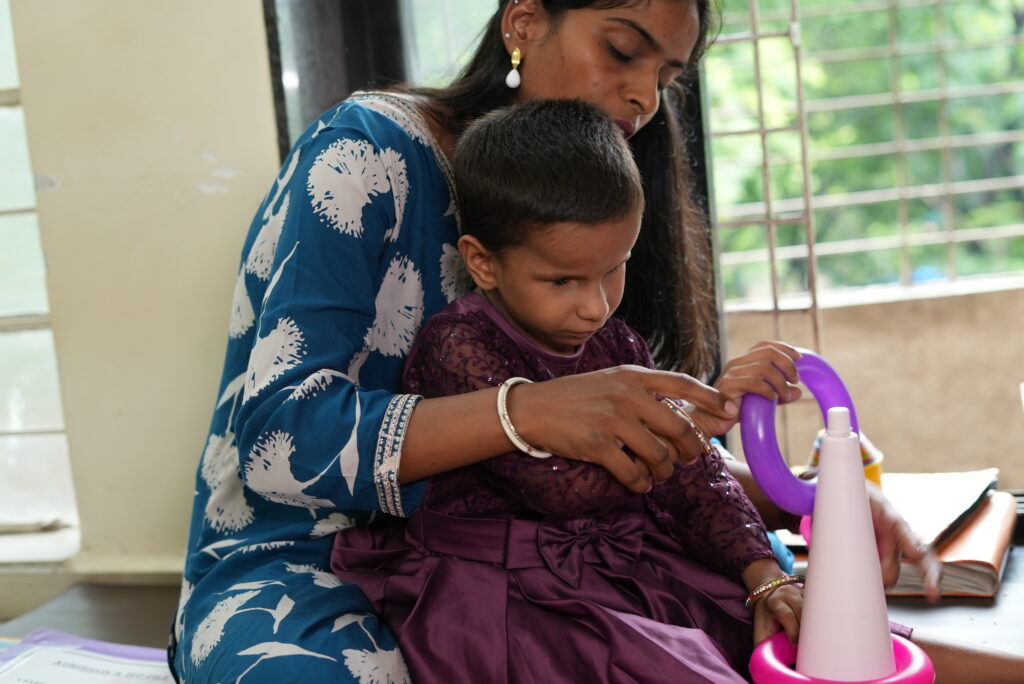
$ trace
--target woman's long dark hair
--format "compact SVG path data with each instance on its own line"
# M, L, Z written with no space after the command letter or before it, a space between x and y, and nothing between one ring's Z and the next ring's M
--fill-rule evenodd
M674 83L663 91L659 111L630 141L643 180L645 203L643 226L628 267L624 297L617 313L648 341L658 367L682 371L706 379L716 363L718 336L707 218L693 201L690 165L682 139L679 120L685 92L681 84ZM509 69L509 58L500 34L504 5L512 0L500 0L498 9L487 25L478 49L464 71L445 89L418 88L407 91L426 96L441 105L431 113L457 136L470 121L494 109L512 104L514 92L503 82ZM600 9L643 4L651 0L538 0L555 22L568 11L589 7ZM694 68L706 49L713 22L711 0L677 0L696 3L700 25L699 37L690 60Z

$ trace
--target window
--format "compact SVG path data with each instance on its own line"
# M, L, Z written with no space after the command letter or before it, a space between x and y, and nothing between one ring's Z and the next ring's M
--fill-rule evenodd
M486 23L496 9L496 3L473 0L401 0L401 10L403 34L406 45L406 69L409 81L418 85L439 87L447 84L468 61L481 36Z
M837 3L826 0L725 0L722 33L707 59L705 74L714 167L714 206L717 212L725 299L732 310L771 301L788 309L804 306L816 283L823 296L861 298L881 289L906 293L905 287L939 283L978 286L1019 286L1024 280L1024 123L1024 43L1015 5L1008 0L895 0Z
M34 183L27 150L8 0L0 0L0 531L12 529L61 528L41 546L38 534L0 535L0 562L56 560L72 555L78 548L77 522L60 397L53 337L50 330L45 282L45 265L36 217Z

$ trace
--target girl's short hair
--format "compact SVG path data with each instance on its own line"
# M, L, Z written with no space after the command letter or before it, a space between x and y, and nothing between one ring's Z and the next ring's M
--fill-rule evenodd
M462 135L455 150L453 166L463 234L475 236L487 249L497 252L525 243L534 229L562 222L589 224L620 218L640 209L644 202L641 176L620 128L599 108L579 100L557 99L529 101L490 112L472 123Z

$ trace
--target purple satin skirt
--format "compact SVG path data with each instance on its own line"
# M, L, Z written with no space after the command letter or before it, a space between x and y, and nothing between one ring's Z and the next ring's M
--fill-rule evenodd
M456 517L420 510L407 520L352 527L337 534L331 559L332 569L344 580L359 585L396 636L416 684L463 682L571 683L624 682L726 683L746 681L753 629L742 586L694 560L650 519L638 504L599 518L528 520Z

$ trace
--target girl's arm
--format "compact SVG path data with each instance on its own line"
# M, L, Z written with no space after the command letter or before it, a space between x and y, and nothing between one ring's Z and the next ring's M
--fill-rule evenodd
M776 632L780 627L785 631L791 643L795 645L799 634L800 620L802 610L803 594L802 588L794 585L783 585L756 602L753 608L753 638L756 645ZM743 572L742 579L749 593L765 582L785 575L774 559L763 559L750 564Z

